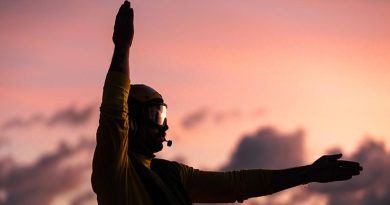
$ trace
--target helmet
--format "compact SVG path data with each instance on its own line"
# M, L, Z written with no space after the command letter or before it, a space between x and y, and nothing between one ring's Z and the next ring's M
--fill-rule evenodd
M157 91L150 87L146 85L142 84L132 84L131 87L129 97L141 104L146 103L150 101L159 101L163 103L164 100L163 99L161 95Z
M142 84L133 84L130 88L129 98L128 100L128 104L130 108L130 112L138 119L143 119L159 127L167 127L167 106L164 101L161 95L157 91L150 87L146 85Z

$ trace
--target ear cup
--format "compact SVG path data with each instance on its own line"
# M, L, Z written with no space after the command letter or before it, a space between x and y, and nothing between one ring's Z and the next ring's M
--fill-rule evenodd
M138 125L134 115L132 115L134 114L130 115L129 120L129 125L130 133L133 135L131 136L135 136L138 130Z

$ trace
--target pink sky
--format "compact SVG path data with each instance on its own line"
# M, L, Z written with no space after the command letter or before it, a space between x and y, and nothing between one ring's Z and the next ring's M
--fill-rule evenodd
M172 148L164 150L160 155L172 159L181 158L193 166L211 169L217 169L228 162L231 154L244 134L253 134L261 127L272 126L282 133L292 133L300 129L305 131L305 160L309 162L333 147L341 147L347 154L353 152L367 136L390 144L390 128L388 124L390 113L390 2L378 0L321 1L232 1L228 0L146 1L131 1L135 12L135 37L131 52L131 78L132 82L149 84L161 92L169 105L170 134L175 142ZM79 111L91 105L94 109L91 119L80 126L68 125L57 125L49 127L39 123L24 127L0 130L0 138L6 143L0 146L0 156L10 156L19 164L32 164L44 154L56 151L61 140L75 145L81 135L93 140L98 120L98 107L105 75L107 71L113 48L111 37L115 15L122 1L59 1L53 0L20 1L3 0L0 4L0 93L0 126L17 117L26 120L38 113L46 118L73 105ZM190 130L180 124L186 116L203 108L208 109L209 116ZM212 117L213 113L233 113L237 113L216 124ZM66 194L54 200L53 204L61 204L66 199ZM84 184L81 189L87 189L88 184Z

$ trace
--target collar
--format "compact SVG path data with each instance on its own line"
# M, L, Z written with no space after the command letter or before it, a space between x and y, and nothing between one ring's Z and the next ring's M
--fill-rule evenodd
M152 158L147 157L143 155L136 153L134 153L134 157L146 167L149 169L151 168L151 164Z

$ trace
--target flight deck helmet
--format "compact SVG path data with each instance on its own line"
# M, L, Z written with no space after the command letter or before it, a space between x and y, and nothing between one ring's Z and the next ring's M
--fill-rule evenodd
M130 91L128 100L129 110L130 114L134 116L137 121L142 120L147 122L154 126L156 126L161 129L168 129L167 122L167 106L164 102L162 95L152 88L146 85L142 84L131 84Z

